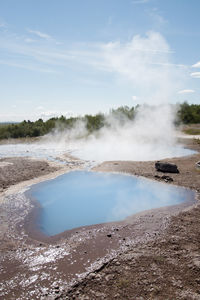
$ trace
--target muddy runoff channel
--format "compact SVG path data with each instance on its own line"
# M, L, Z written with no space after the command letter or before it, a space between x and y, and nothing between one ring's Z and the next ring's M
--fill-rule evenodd
M136 249L163 236L170 224L171 218L184 210L190 210L198 205L197 197L177 205L159 208L143 212L130 216L122 221L81 227L69 230L53 236L48 236L39 231L36 225L40 207L30 199L25 196L24 191L31 185L54 177L72 170L79 170L84 168L82 161L77 161L69 166L61 166L52 162L42 167L44 173L46 168L52 167L46 174L37 174L37 178L30 181L21 182L8 189L3 190L1 204L1 244L0 248L1 272L0 296L4 299L55 299L61 297L67 297L68 293L76 294L76 287L81 285L86 279L92 281L111 261L116 260L132 249ZM178 163L182 161L181 169L186 167L187 171L195 174L188 174L188 179L193 175L193 180L188 180L187 186L183 173L173 175L173 183L178 185L181 175L184 186L197 190L199 175L193 167L199 156L198 154L190 157L177 159ZM112 172L127 172L136 175L143 175L137 172L138 162L108 162L94 168L95 171ZM153 179L157 173L153 168L154 162L141 162L140 166L144 166L144 175ZM17 168L22 158L11 159L7 158L1 161L5 163L3 169L10 167ZM28 159L23 158L23 166ZM97 294L94 299L103 297ZM18 167L18 176L21 171ZM30 160L29 164L36 162Z

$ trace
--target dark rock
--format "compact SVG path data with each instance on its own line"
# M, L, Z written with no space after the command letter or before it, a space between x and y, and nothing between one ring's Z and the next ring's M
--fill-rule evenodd
M164 180L166 182L172 182L173 180L173 178L169 176L165 175L162 176L156 175L153 177L159 180Z
M172 182L173 180L173 178L169 176L164 175L160 178L167 182Z
M107 234L107 237L112 237L112 234Z
M175 164L167 163L163 163L158 161L158 162L155 163L155 167L157 171L165 172L170 173L179 173L179 171L176 165Z

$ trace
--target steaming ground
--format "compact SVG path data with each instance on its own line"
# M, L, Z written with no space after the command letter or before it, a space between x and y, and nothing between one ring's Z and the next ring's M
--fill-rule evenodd
M170 105L159 105L154 107L144 106L138 109L134 121L130 121L123 115L111 116L113 115L108 115L106 119L107 126L104 127L94 134L89 135L86 128L86 124L80 122L71 130L66 130L62 132L56 131L45 137L44 139L47 143L53 140L62 148L72 152L76 156L85 160L93 160L99 162L111 160L126 160L141 161L156 160L173 157L177 157L189 155L194 153L193 151L186 149L181 145L177 143L176 137L176 133L174 125L175 112Z
M49 143L44 143L16 144L12 144L0 145L0 157L17 157L15 156L43 158L53 161L59 161L59 157L66 153L76 156L84 160L91 160L95 161L100 162L108 160L126 160L141 161L156 160L173 157L179 157L189 155L194 153L194 151L184 148L180 145L170 146L161 145L147 144L140 144L132 142L132 143L123 140L119 143L116 139L113 138L112 144L108 144L104 143L103 139L97 140L90 139L90 140L71 143L66 143L62 142L59 144L51 142Z
M37 142L31 143L8 144L0 145L0 158L7 157L32 157L46 159L54 161L58 159L59 155L60 156L67 151L64 147L58 146L54 143L49 143Z
M26 156L40 158L45 158L49 160L58 160L65 153L75 156L84 160L94 161L98 162L114 160L123 160L142 161L157 160L174 157L179 157L189 155L195 152L185 148L180 144L177 143L176 137L177 133L174 127L174 119L175 113L170 105L164 105L160 106L144 106L138 109L134 122L128 119L122 114L116 116L108 115L105 122L108 125L93 134L89 134L85 123L79 121L71 130L63 129L57 129L45 136L41 138L41 140L34 143L26 144L0 145L0 157L19 156Z

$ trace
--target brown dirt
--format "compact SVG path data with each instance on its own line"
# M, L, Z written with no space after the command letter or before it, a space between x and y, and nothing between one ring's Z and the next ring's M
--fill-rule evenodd
M89 277L65 294L63 299L158 299L200 299L200 208L198 202L197 206L194 208L171 217L169 225L166 230L149 242L134 245L100 269L93 273L93 278ZM197 190L200 194L200 171L195 168L195 163L200 160L200 153L189 157L168 159L163 161L171 162L177 164L180 174L164 174L170 176L173 180L173 184L191 188ZM154 176L162 177L162 173L155 171L155 162L132 162L116 161L114 162L106 162L95 168L96 171L117 172L121 172L161 180ZM187 141L187 146L194 149L199 150L200 146L197 141Z
M200 299L200 214L199 199L195 207L188 203L181 206L173 206L141 213L130 218L126 221L75 229L49 239L39 239L29 236L22 225L25 216L24 212L30 210L26 200L13 197L6 200L5 205L1 207L1 214L7 213L8 224L6 237L7 244L1 239L0 256L0 299L115 299ZM168 161L178 164L180 174L165 174L173 178L173 184L192 188L200 192L200 171L195 168L195 163L200 160L200 153L189 157L169 159ZM106 162L95 168L96 171L123 172L163 181L163 179L154 176L163 176L154 167L155 162L121 162ZM200 145L192 140L187 142L187 146L200 151ZM24 180L23 167L18 169L18 180ZM21 158L14 161L7 160L3 162L14 162L13 167L18 168ZM8 172L10 165L3 165L4 173ZM48 172L52 171L46 165L45 170ZM28 176L32 176L32 165Z
M179 174L166 173L164 174L155 170L155 161L140 162L128 161L117 161L105 162L98 166L94 168L95 171L110 172L119 172L126 173L138 176L143 176L152 179L163 181L161 177L164 175L170 176L173 180L172 184L178 185L186 187L200 191L200 171L195 166L196 162L200 161L200 154L177 158L166 159L162 161L173 163L177 165L180 172ZM200 145L194 140L185 141L186 147L199 151L200 149Z
M50 166L48 162L40 160L37 160L25 158L4 158L0 159L0 192L6 189L12 185L14 185L20 182L32 179L36 177L42 176L50 173L51 172L58 170L58 167L54 167Z
M172 218L170 225L165 234L157 238L150 242L141 244L136 247L132 247L128 250L110 262L101 269L93 274L93 278L86 279L80 284L75 287L61 299L139 299L183 299L187 300L192 299L200 299L200 208L196 208L191 211L182 213L177 216Z

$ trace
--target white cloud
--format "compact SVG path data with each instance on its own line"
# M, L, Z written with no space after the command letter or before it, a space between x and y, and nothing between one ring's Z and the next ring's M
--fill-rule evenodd
M43 111L40 115L40 117L44 119L45 120L56 117L58 117L62 116L62 115L66 117L70 117L72 114L72 112L70 111L65 112L61 111L57 111L53 110L54 111Z
M28 32L33 34L39 37L47 40L51 40L53 38L51 36L47 34L40 31L35 30L27 29Z
M138 96L132 96L132 100L135 101L137 101L138 100Z
M116 74L118 74L126 78L132 83L133 87L140 91L141 95L150 101L159 102L168 101L172 96L176 94L177 88L176 83L181 89L182 85L184 71L180 67L171 63L171 50L167 42L161 34L154 32L150 32L145 36L136 35L129 43L112 42L104 45L102 45L103 63L107 70Z
M195 63L197 64L192 65L193 68L200 68L200 62Z
M7 27L6 23L2 22L0 22L0 28L6 28Z
M30 38L26 38L25 41L27 43L31 43L35 42L35 40Z
M168 23L168 21L163 17L161 12L157 9L159 8L154 7L154 8L149 10L148 13L149 17L150 17L154 28L157 28L158 30Z
M181 90L185 85L183 78L185 75L184 69L186 66L182 65L178 65L171 63L171 56L173 52L165 39L161 34L152 31L143 36L136 35L129 41L124 43L119 41L104 43L80 43L77 45L56 45L52 45L47 38L41 43L37 41L30 43L25 42L23 38L18 37L14 40L8 36L0 39L0 47L7 51L11 61L1 59L0 64L7 64L13 66L30 70L36 70L42 72L55 73L66 72L70 69L82 72L87 69L87 71L93 70L97 73L102 71L107 72L118 80L124 79L129 82L143 103L146 99L160 101L171 98L172 94L177 95L177 90Z
M194 72L190 74L191 77L196 78L200 78L200 72Z
M43 110L44 110L44 107L43 106L39 106L35 108L37 109L35 110L40 110L38 111Z
M57 116L61 115L61 113L57 111L45 111L41 113L41 116L45 117L49 117L49 118L53 117L57 117Z
M45 73L55 73L57 72L48 68L41 68L41 67L36 65L36 64L19 63L16 63L12 61L4 60L0 60L0 65L7 65L7 66L19 68L31 71L35 71Z
M135 4L144 4L149 2L149 0L133 0L132 3Z
M185 90L181 90L177 93L179 94L183 94L194 93L195 91L191 89L183 89Z

